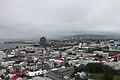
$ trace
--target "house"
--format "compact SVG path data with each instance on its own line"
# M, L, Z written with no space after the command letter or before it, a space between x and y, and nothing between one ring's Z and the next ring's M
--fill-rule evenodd
M47 70L40 70L38 71L28 72L27 75L31 77L42 75L47 73Z
M5 58L7 57L6 53L3 52L5 51L0 51L0 59Z
M17 76L13 76L10 80L23 80L21 78Z
M88 75L89 76L87 73L83 72L76 72L78 73L74 75L77 76L81 79L88 79Z
M27 70L23 70L18 72L14 71L10 73L12 74L19 75L24 75L28 73L28 71Z
M4 69L0 68L0 77L2 74L3 76L6 71L6 69Z
M46 76L54 80L70 80L70 78L73 72L74 72L74 68L72 67L66 67L68 68L63 68L56 70L55 70L48 72Z

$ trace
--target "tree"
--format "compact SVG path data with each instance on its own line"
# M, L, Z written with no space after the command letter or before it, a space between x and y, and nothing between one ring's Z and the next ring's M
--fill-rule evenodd
M89 63L85 66L85 70L88 72L93 73L102 73L103 71L102 64L100 63Z
M115 70L111 67L107 65L104 65L103 68L104 73L109 74L116 74L116 70Z
M1 79L4 79L4 75L1 75Z
M65 67L70 67L70 66L67 61L65 64Z
M74 67L74 69L75 73L79 72L86 71L85 69L85 65L82 64L78 67Z
M75 71L74 74L78 72L82 72L82 71L90 73L104 73L104 75L103 79L106 80L113 80L113 75L115 75L119 73L120 73L120 71L118 70L113 70L115 69L107 65L105 65L101 63L88 63L88 64L84 66L85 65L78 66L80 67L75 67L74 70ZM77 76L76 76L76 80L82 80L77 78L79 77Z
M106 73L107 72L111 74L115 74L116 72L116 70L115 70L111 67L107 65L103 65L102 63L89 63L85 66L85 70L88 72L93 73Z

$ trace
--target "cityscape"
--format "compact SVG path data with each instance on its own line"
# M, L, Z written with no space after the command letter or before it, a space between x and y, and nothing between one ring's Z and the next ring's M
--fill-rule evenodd
M115 70L113 71L117 73L109 73L109 75L110 75L114 74L119 76L120 72L120 41L118 40L109 40L111 39L105 40L106 39L98 40L88 39L84 40L80 38L81 39L75 39L77 38L70 40L72 39L60 40L47 40L46 37L41 37L39 40L39 42L28 44L29 43L23 44L20 43L20 44L14 48L11 48L3 50L0 51L1 69L0 73L1 77L1 80L26 80L100 80L95 78L97 77L93 76L94 73L99 74L106 74L101 72L102 70L98 71L92 69L98 69L102 68L106 66L106 68L110 68L110 70ZM83 68L84 66L89 67L88 70ZM80 77L82 79L75 79L77 78L76 75ZM13 43L5 43L8 44L15 44ZM88 66L91 65L92 67Z

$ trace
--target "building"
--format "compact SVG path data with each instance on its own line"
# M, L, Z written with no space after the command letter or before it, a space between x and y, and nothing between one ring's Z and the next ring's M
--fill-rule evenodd
M5 58L7 57L6 53L2 51L0 51L0 59Z
M66 67L68 68L64 68L53 71L48 72L47 77L48 77L54 80L70 80L70 78L74 71L74 68L72 67Z
M46 46L46 38L45 37L41 37L40 40L40 45L42 46Z

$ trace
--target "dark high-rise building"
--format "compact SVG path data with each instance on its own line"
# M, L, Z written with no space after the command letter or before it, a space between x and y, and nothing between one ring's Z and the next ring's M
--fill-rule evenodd
M42 46L46 46L46 38L45 37L41 37L40 40L40 45Z

